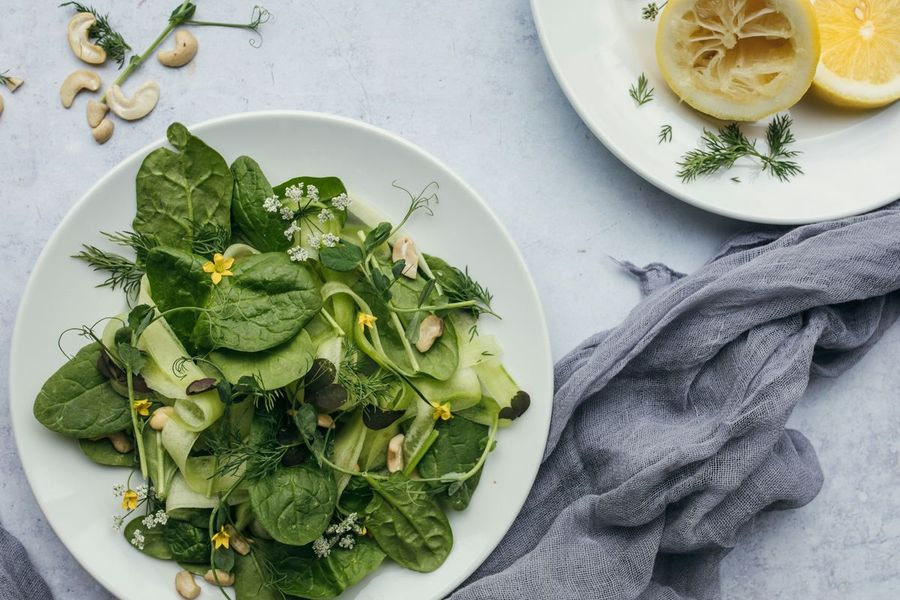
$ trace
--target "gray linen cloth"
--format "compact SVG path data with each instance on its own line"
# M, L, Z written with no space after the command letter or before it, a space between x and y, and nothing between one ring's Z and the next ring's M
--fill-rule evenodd
M29 559L25 549L19 541L0 526L0 600L52 600L52 595L45 581L38 575Z
M501 599L719 599L719 562L741 538L760 511L796 508L813 500L824 480L813 448L803 435L784 426L812 375L836 376L855 363L898 317L900 278L900 207L897 203L877 212L843 220L739 236L698 272L685 277L658 264L641 269L626 265L640 279L647 297L620 326L589 338L557 364L553 418L544 460L527 502L503 542L471 578L451 596L451 600Z

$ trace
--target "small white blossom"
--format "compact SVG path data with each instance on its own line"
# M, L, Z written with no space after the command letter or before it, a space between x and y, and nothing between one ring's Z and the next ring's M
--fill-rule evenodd
M334 219L334 215L332 211L324 207L318 214L318 220L323 223L327 222Z
M168 517L167 513L163 510L159 510L156 514L156 523L159 525L164 525L168 522Z
M131 544L140 550L144 550L145 537L140 529L136 529L133 533L133 537L130 541Z
M123 495L125 490L125 486L121 484L118 484L113 486L113 490L114 496L119 497Z
M301 182L299 186L295 185L289 186L285 191L286 196L292 200L299 202L303 195L303 183Z
M112 517L114 531L115 530L120 530L123 525L124 521L124 516L117 515Z
M332 199L331 202L332 206L338 210L345 210L351 205L352 201L346 193L342 193Z
M138 496L139 501L142 501L146 499L148 495L148 493L152 493L152 488L150 488L146 485L140 485L135 490Z
M323 246L330 247L335 247L340 240L339 236L332 233L326 233L322 238L321 242Z
M319 537L318 539L313 542L312 548L316 556L320 558L325 558L329 556L331 551L331 546L327 540L323 537Z
M289 227L284 231L284 234L287 239L292 239L295 234L300 231L300 227L296 221L293 221Z
M306 261L309 257L309 253L307 249L297 246L295 246L287 250L291 261L300 262Z
M295 217L295 212L290 207L284 206L280 210L280 214L282 219L288 221L286 220L291 220Z
M323 242L323 238L319 233L314 232L309 235L307 242L310 248L316 249L320 248Z
M266 198L263 203L263 207L267 212L274 213L281 209L282 205L280 201L277 196L272 196Z
M156 526L155 515L151 514L144 517L141 521L145 528L151 529Z
M355 540L351 535L346 535L340 539L338 544L341 548L348 549L348 550L353 548L355 544Z
M317 187L313 185L306 185L306 194L308 199L312 202L319 201L319 191Z

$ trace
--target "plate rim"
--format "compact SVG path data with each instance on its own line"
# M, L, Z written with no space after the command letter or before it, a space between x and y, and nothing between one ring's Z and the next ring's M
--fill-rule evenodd
M545 21L541 16L543 3L551 1L560 2L564 0L529 0L533 22L537 31L543 53L554 77L572 107L581 120L601 143L623 164L653 186L673 197L699 209L715 214L744 222L777 225L800 225L855 216L883 207L898 199L895 193L886 197L871 201L855 209L836 210L825 212L813 220L803 218L755 216L726 208L692 196L670 182L665 180L642 167L640 162L608 136L598 124L588 116L588 110L578 98L573 86L564 74L559 62L549 41L545 26Z
M247 119L268 118L310 119L316 121L336 123L358 129L387 140L423 157L474 198L488 216L506 244L511 248L514 259L525 275L524 283L534 299L540 323L537 333L543 351L550 359L542 378L549 382L550 396L543 429L541 458L525 474L529 481L528 492L515 502L503 534L495 543L484 545L478 555L478 561L472 569L449 579L447 584L440 588L436 597L441 598L454 590L478 569L504 538L521 510L530 493L542 464L551 425L554 382L554 366L545 311L533 277L519 247L490 206L470 185L444 163L429 152L400 136L380 127L352 118L324 112L287 109L269 109L228 114L204 120L187 126L190 131L202 133L204 129ZM16 374L20 369L20 359L15 351L21 344L25 307L35 291L35 275L51 258L48 249L60 233L101 186L118 175L134 160L167 143L166 137L162 136L126 156L97 180L74 202L46 240L34 264L21 294L13 326L8 374L10 397L8 413L19 461L37 504L57 538L79 565L111 594L115 595L112 581L108 579L103 571L93 569L82 561L74 545L61 534L47 511L47 503L33 491L33 469L27 468L22 449L22 437L16 426L17 403L13 399L21 394L19 380Z

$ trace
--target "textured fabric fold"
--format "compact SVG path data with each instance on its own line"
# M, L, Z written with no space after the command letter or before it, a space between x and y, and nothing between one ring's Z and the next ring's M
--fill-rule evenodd
M771 228L733 238L709 263L688 277L657 263L641 269L625 262L621 265L638 278L645 298L618 328L593 335L560 361L555 372L554 411L544 461L528 499L505 539L471 578L451 596L452 600L541 598L614 600L719 599L719 563L763 510L796 508L812 501L824 480L813 448L802 433L784 428L812 375L837 376L858 361L897 318L900 300L900 206L896 203L872 214L794 228Z
M22 544L13 536L0 526L0 600L52 600L52 595L47 585L34 568Z

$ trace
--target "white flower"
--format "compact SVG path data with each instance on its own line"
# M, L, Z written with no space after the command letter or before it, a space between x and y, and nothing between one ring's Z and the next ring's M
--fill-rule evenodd
M317 187L313 185L306 185L306 194L308 198L311 202L319 201L319 191Z
M133 537L130 541L131 544L140 550L144 549L145 538L143 534L140 529L136 529L133 533Z
M292 200L299 202L303 195L303 183L301 182L299 186L295 185L289 186L285 191L286 196Z
M155 515L151 514L144 517L141 522L146 528L150 529L154 528L156 524Z
M318 214L318 220L323 223L327 222L334 219L334 215L332 211L324 207Z
M335 247L340 240L339 236L332 233L326 233L321 240L321 244L327 247Z
M148 494L152 494L153 490L146 485L141 485L136 488L136 492L138 496L139 501L145 500L148 496Z
M328 542L324 537L320 537L313 542L312 548L317 557L322 558L328 557L331 550L331 546Z
M267 212L274 213L278 211L282 206L280 201L277 196L272 196L266 198L263 203L263 207Z
M163 510L159 510L156 514L155 519L157 524L161 525L165 525L168 521L168 517L167 513Z
M318 233L314 232L309 235L307 242L309 246L314 249L319 249L323 242L322 236Z
M114 530L120 530L124 522L124 516L113 516L113 526Z
M281 218L284 220L291 220L295 217L295 212L290 208L286 206L283 206L280 211Z
M113 490L114 496L119 497L123 495L125 490L125 486L121 484L118 484L113 486Z
M287 250L291 261L300 262L306 261L309 257L309 253L307 249L297 246L295 246Z
M300 231L300 227L296 221L293 221L291 224L284 232L285 237L289 240L293 238L294 234Z
M351 205L352 201L346 193L342 193L332 199L331 202L332 206L338 210L345 210Z
M348 550L353 548L355 544L355 541L353 537L348 535L341 538L338 544L341 548L348 549Z

